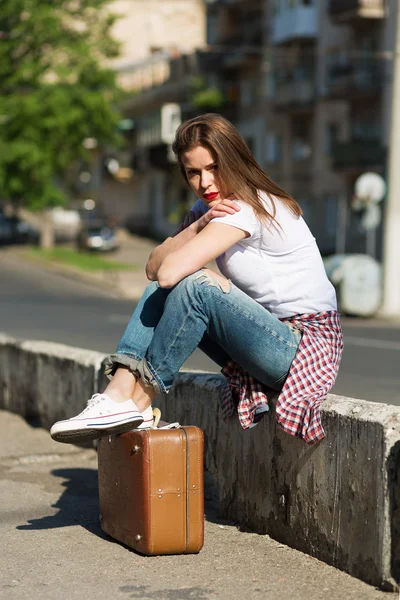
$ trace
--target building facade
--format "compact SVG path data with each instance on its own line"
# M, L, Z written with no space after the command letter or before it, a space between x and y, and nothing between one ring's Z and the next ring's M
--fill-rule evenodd
M169 147L176 127L182 120L203 112L220 112L235 123L260 164L275 181L297 199L324 255L348 252L367 252L380 259L381 224L373 232L363 229L360 213L353 210L354 183L360 174L370 170L385 176L390 119L391 88L396 0L241 0L161 1L164 10L157 12L156 1L137 0L133 2L116 2L122 11L133 4L146 8L143 13L152 25L146 29L146 51L134 62L122 58L116 67L123 87L129 91L124 107L124 117L135 126L126 132L127 146L118 156L119 162L132 170L132 178L123 184L106 172L100 194L106 212L113 211L121 223L128 223L131 229L163 237L174 230L193 199L179 172ZM174 35L173 25L164 39L157 34L163 23L172 24L177 4L188 9L186 22L197 31L188 36L194 44L190 47L176 44L183 26L181 20ZM140 27L136 22L135 36L140 40ZM163 44L157 45L155 39L163 39Z
M277 0L269 5L269 46L272 66L268 94L274 109L267 137L269 146L268 170L301 204L306 218L315 234L323 254L354 252L367 252L380 259L382 224L372 231L366 231L362 225L362 213L353 211L354 182L362 173L370 171L384 175L386 166L393 57L391 53L394 44L393 13L397 9L396 2L388 3L383 0L305 0L301 1Z
M204 48L206 41L206 13L203 0L115 0L110 7L111 12L120 16L114 26L114 35L122 44L120 57L112 62L125 96L122 106L124 117L121 123L121 132L125 139L124 147L117 151L113 148L107 148L98 165L99 181L96 197L100 212L133 230L160 236L173 229L175 205L179 206L186 191L179 187L177 199L172 192L171 181L179 178L167 148L171 140L166 129L174 130L179 122L176 107L183 100L182 91L186 86L187 76L191 69L191 56L197 48ZM164 124L161 132L161 116Z

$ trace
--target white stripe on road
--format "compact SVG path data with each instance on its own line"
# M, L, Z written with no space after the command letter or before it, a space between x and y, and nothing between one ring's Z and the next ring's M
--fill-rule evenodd
M376 349L400 351L400 342L385 340L348 336L345 333L344 338L344 342L345 346L352 346ZM125 324L127 325L131 315L113 314L108 316L109 322L116 324Z
M108 315L108 320L110 323L117 324L125 324L127 325L130 319L131 315L125 316L127 315L115 314L112 314Z
M372 348L376 349L389 350L400 351L400 342L367 338L361 338L349 336L344 335L344 343L345 349L348 345L352 346Z

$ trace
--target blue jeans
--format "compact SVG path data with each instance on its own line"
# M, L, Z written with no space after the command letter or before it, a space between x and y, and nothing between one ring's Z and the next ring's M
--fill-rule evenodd
M275 390L281 389L285 380L301 339L301 332L279 319L231 283L229 291L224 291L217 281L201 270L183 279L172 289L160 288L157 282L149 283L130 320L114 354L109 357L106 374L111 377L119 365L123 365L142 378L146 385L152 386L157 393L168 392L181 366L197 347L201 348L209 357L222 367L232 359L260 382Z

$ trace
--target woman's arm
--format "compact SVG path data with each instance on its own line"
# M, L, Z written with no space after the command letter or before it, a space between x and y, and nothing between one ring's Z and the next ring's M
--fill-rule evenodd
M208 211L197 220L196 215L191 211L184 220L175 234L167 239L153 250L150 255L145 269L147 278L151 281L158 280L158 271L162 263L168 255L184 246L198 234L213 218L226 216L228 214L233 214L240 210L240 206L229 199L226 199L221 202L210 203Z
M233 226L220 223L210 223L184 245L170 253L163 260L158 270L157 279L161 288L170 288L187 276L193 273L203 267L209 262L219 256L229 248L248 236L248 232Z
M172 252L178 249L192 239L197 233L197 228L195 223L193 223L173 236L168 238L160 245L155 248L151 253L145 268L146 275L149 280L152 281L156 280L159 268L164 259Z

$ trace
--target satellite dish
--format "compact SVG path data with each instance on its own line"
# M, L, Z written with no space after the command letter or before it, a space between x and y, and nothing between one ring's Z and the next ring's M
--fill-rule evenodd
M383 200L386 192L386 184L383 178L379 174L371 172L367 172L358 177L355 183L354 191L357 200L364 200L365 203L377 203ZM354 207L356 211L358 207Z
M376 228L379 224L381 220L381 210L379 206L375 203L369 205L365 211L361 219L361 224L364 229L368 231Z

